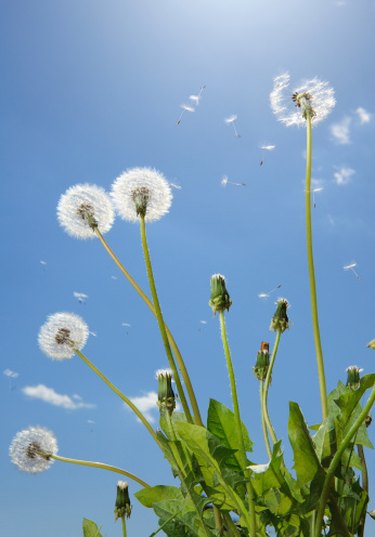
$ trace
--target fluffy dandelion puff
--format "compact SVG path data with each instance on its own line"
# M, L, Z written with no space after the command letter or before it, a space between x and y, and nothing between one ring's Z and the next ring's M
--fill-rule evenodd
M306 122L305 113L307 107L310 111L313 125L317 124L322 121L330 114L336 103L334 95L334 91L327 82L322 81L317 78L302 81L299 85L295 86L291 89L290 84L290 74L284 73L274 78L274 83L270 98L271 109L279 120L287 126L303 126Z
M56 439L50 431L41 427L30 427L17 433L13 439L9 449L9 454L12 462L21 470L30 473L39 473L49 468L53 461L50 457L58 452L58 447Z
M87 325L80 316L72 313L60 312L49 316L45 324L41 327L38 338L39 345L41 349L45 354L53 359L58 360L68 359L73 357L77 350L82 350L87 341L89 333L89 329Z
M60 198L57 208L57 215L59 223L70 236L81 239L89 239L97 237L94 230L97 227L101 233L106 233L111 229L114 219L114 211L110 196L101 187L90 184L78 184L69 188Z
M173 197L169 183L161 173L154 169L148 168L134 168L126 171L122 174L113 182L111 194L115 208L120 216L124 219L133 222L137 222L140 216L144 216L146 222L150 222L158 220L169 211Z

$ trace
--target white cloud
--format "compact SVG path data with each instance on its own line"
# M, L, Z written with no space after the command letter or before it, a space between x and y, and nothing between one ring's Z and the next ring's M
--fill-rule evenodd
M340 186L348 184L350 181L352 176L356 173L354 169L347 167L341 167L341 168L337 170L334 174L334 178L337 185Z
M371 120L371 114L362 107L358 107L355 111L358 116L361 125L363 125L370 122Z
M57 393L54 389L48 387L42 384L34 386L26 386L22 388L22 392L29 397L41 400L47 403L67 409L72 410L83 408L93 408L95 405L90 404L83 402L81 397L76 394L71 397L67 395Z
M341 145L345 145L350 143L350 128L352 120L349 116L345 116L340 122L335 123L330 126L330 131L333 138L337 143Z
M155 422L155 418L151 411L152 410L158 410L157 403L157 393L154 391L150 391L141 396L135 397L130 397L131 402L141 411L144 416L149 422L153 423Z

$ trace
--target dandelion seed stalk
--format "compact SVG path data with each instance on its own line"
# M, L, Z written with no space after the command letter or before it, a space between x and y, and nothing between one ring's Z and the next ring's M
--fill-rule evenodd
M147 241L145 219L141 214L139 218L140 224L142 246L150 289L153 301L154 311L157 321L170 368L172 369L173 375L183 408L186 416L191 419L191 414L185 395L175 361L173 357L163 317L157 293L150 255ZM190 395L190 389L188 388Z
M152 437L159 446L162 447L156 434L154 430L148 421L142 413L134 403L124 394L102 373L82 352L75 348L75 352L90 369L117 395L121 398L124 403L132 410L146 428Z
M269 416L268 407L268 392L272 376L272 372L273 368L276 358L281 336L281 330L276 330L276 336L269 367L266 376L264 383L263 391L262 408L262 415L265 422L273 443L274 445L278 440ZM267 453L269 450L267 447Z
M234 372L230 349L227 335L224 311L220 309L219 314L221 333L221 337L229 375L234 414L237 431L240 441L240 450L241 462L244 469L245 476L247 477L246 486L248 498L249 514L249 529L251 537L256 535L256 518L254 500L254 493L252 485L250 481L250 471L246 469L248 463L247 462L246 452L241 418Z
M322 409L322 416L325 420L328 415L328 403L324 364L319 324L317 298L314 263L312 235L311 200L311 182L312 160L312 118L309 109L306 109L306 127L307 131L306 142L306 186L305 190L306 212L306 240L310 291L313 331L316 354L319 381L321 405Z
M170 345L176 358L177 363L182 375L189 397L193 411L195 425L203 425L203 422L200 413L194 390L180 350L170 330L166 324L165 328ZM96 233L102 245L125 277L133 287L155 316L156 316L156 313L154 305L139 285L126 269L119 259L110 247L98 228L96 229ZM184 411L189 422L193 421L190 410L188 407Z
M147 489L151 486L136 475L132 473L115 466L104 463L77 459L65 457L58 455L53 454L49 457L57 461L73 464L101 469L109 471L123 475L136 482Z

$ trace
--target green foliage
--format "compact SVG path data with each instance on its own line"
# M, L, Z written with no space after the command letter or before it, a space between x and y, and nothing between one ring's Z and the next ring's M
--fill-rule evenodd
M96 523L84 517L82 526L83 528L83 536L86 537L103 537Z

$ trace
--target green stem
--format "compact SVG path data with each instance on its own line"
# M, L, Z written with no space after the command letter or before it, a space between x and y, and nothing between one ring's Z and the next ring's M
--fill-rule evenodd
M310 114L307 110L306 114L307 126L306 149L306 187L305 191L306 211L306 240L309 278L313 331L319 380L321 405L322 407L322 416L324 420L328 415L328 404L326 384L323 355L320 334L318 314L317 298L315 276L313 250L312 238L311 205L311 182L312 160L312 123Z
M225 356L227 365L230 383L234 414L237 431L240 441L240 448L239 453L246 478L246 485L250 518L250 528L249 526L250 535L255 537L256 533L256 520L254 500L254 493L250 478L250 471L246 469L248 463L247 459L241 419L235 377L228 340L226 328L224 312L219 310L219 314L221 333L221 337Z
M325 477L318 509L317 514L317 527L314 537L320 537L321 533L320 534L321 524L323 519L325 507L329 496L331 484L334 474L343 454L349 445L350 442L364 421L375 401L375 387L374 387L365 405L355 421L346 434L339 446L329 466Z
M264 439L265 445L269 459L271 459L272 455L272 451L271 449L270 442L268 434L267 426L265 418L264 406L263 401L264 403L264 382L262 379L260 382L260 392L261 414L261 420Z
M195 394L191 381L179 348L170 330L166 324L165 327L167 336L183 378L189 397L193 411L195 424L204 426L203 424ZM153 304L138 284L125 268L108 244L98 229L96 227L95 231L100 241L105 249L122 273L133 287L149 308L152 313L156 316L155 308ZM192 422L191 418L189 421Z
M162 447L156 434L152 427L142 413L130 399L125 395L103 374L82 352L75 348L74 351L90 368L95 374L99 376L112 391L121 398L126 405L133 411L149 432L157 444Z
M147 274L148 279L156 316L165 351L168 359L169 365L172 370L174 379L184 412L187 417L188 421L192 420L191 414L187 402L180 378L171 349L168 338L163 317L157 292L151 261L147 240L146 232L145 217L140 216L141 239Z
M122 529L123 537L127 537L127 532L126 525L125 516L124 514L121 518L122 524Z
M110 471L123 475L136 482L147 489L151 486L134 474L131 473L118 467L100 462L89 461L70 458L64 457L59 455L51 454L49 458L62 462L90 467L93 467Z
M275 341L272 353L269 367L267 373L263 390L263 413L266 424L272 439L274 445L278 440L270 419L268 409L268 392L272 376L272 372L276 358L280 341L281 335L281 330L277 330L276 335Z
M367 493L367 500L363 508L363 513L361 517L360 524L358 531L358 537L363 537L364 533L366 518L366 510L369 499L368 492L369 494L369 483L367 466L363 446L359 444L357 446L359 458L360 458L362 469L362 486L363 490Z

